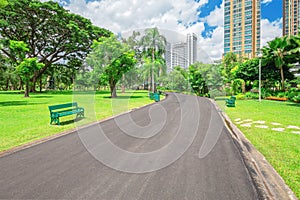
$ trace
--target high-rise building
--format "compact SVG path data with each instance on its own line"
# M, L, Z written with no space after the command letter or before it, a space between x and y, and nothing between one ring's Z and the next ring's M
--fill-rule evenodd
M196 34L192 33L194 34L188 34L187 37L187 45L188 51L187 49L188 57L188 63L189 65L195 63L197 60L197 38Z
M171 52L172 58L172 62L171 64L172 68L176 66L180 66L184 68L187 68L188 66L188 57L189 51L188 53L187 43L183 42L178 42L180 43L176 43L172 44Z
M186 41L175 42L171 43L167 43L165 56L166 62L168 68L168 72L172 71L172 69L176 66L181 66L181 67L186 69L189 65L194 64L197 60L197 38L196 34L188 34L186 38Z
M298 33L298 29L300 25L300 0L283 0L283 35L297 35Z
M260 35L261 37L260 21L261 17L260 12L261 8L260 4L261 0L224 0L224 54L231 52L235 53L243 57L252 58L256 56L260 48Z

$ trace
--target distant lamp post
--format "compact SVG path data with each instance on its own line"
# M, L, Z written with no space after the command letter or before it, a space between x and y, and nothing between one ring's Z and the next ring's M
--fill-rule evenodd
M259 102L261 102L261 65L262 55L260 51L258 55L259 59Z

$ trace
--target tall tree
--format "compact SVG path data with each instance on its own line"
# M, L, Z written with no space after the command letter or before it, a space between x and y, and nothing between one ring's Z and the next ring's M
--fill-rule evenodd
M277 38L267 43L267 45L262 49L263 53L263 60L266 62L271 62L275 63L275 66L280 70L281 80L281 87L283 91L285 90L285 86L284 81L285 83L284 72L284 66L288 66L288 62L286 62L286 57L291 49L291 47L288 43L288 39L285 35L285 37Z
M134 57L134 52L125 44L118 40L116 36L113 35L107 38L102 36L99 40L94 42L93 46L93 50L88 56L86 60L89 65L93 70L97 70L97 68L101 68L101 70L98 70L103 72L101 76L108 81L110 88L111 93L111 97L113 98L117 97L116 90L116 85L121 79L124 73L128 71L135 65L136 61Z
M223 74L226 79L226 82L230 82L235 78L232 75L231 71L236 65L237 67L238 62L238 58L236 54L232 52L229 52L224 56L223 61Z
M299 34L294 36L289 36L288 38L288 42L290 46L290 49L288 53L287 57L291 64L292 62L293 64L297 62L300 62L300 31L299 33ZM298 29L300 30L300 28Z
M200 70L200 69L193 65L191 65L188 70L188 73L189 81L194 93L198 96L208 96L208 88L205 79L204 79Z
M91 49L92 41L102 36L107 36L111 35L111 32L101 28L92 25L91 21L78 15L70 13L57 3L50 1L43 3L37 0L8 0L8 5L3 8L0 8L0 30L1 40L3 45L1 49L2 54L14 61L16 60L15 56L9 49L9 40L22 41L28 45L29 50L26 54L26 58L38 58L38 62L44 64L41 69L32 74L31 79L34 85L38 79L48 68L52 67L52 64L63 60L65 61L74 59L74 58L83 60Z
M151 57L152 66L151 73L152 92L154 92L154 86L155 82L154 77L154 70L155 64L158 64L154 62L157 61L161 58L157 57L165 52L166 38L162 35L159 32L157 28L148 28L150 29L146 29L145 34L141 39L141 46L143 47L145 55Z

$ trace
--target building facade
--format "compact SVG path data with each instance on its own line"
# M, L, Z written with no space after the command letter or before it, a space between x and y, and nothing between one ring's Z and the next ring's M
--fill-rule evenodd
M196 34L192 33L193 34L188 34L187 37L187 45L188 51L187 49L188 57L188 65L194 64L197 60L197 38Z
M261 15L261 11L260 0L224 0L224 55L229 52L232 52L240 56L250 58L256 57L257 54L260 48L261 38L261 29L260 25Z
M168 68L168 72L172 71L173 67L179 66L185 69L187 69L190 65L195 63L197 60L197 49L198 47L197 42L197 38L196 34L188 34L185 41L178 42L174 43L167 43L165 56L166 62Z
M299 4L300 6L300 0L283 0L283 35L297 35L298 33L298 29L300 25L300 10Z

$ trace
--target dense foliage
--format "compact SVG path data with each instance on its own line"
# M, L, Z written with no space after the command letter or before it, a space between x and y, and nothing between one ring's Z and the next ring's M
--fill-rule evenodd
M8 0L8 4L1 8L0 17L1 52L1 68L11 65L15 65L19 58L11 48L11 41L20 41L27 45L28 51L24 51L25 58L37 58L39 63L43 63L43 67L31 75L32 89L34 92L36 81L49 71L53 73L53 64L58 63L62 63L61 67L66 67L77 68L81 66L86 56L90 50L93 40L103 36L107 36L112 35L110 31L94 26L89 20L75 14L70 13L57 3L51 1L43 3L37 0Z

